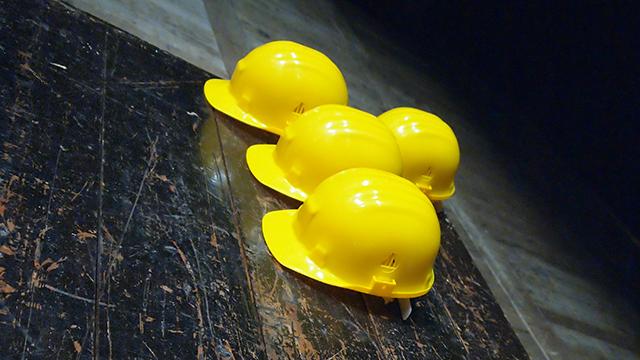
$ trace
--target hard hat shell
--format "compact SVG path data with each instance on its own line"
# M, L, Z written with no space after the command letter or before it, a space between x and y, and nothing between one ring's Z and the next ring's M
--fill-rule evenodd
M313 49L291 41L274 41L255 48L238 62L230 80L210 79L205 83L204 92L208 101L213 107L246 124L280 135L287 124L293 121L305 111L322 104L347 104L348 96L346 84L342 74L338 68L327 56Z
M400 175L402 170L402 160L398 146L391 131L373 115L354 108L342 105L322 105L311 110L300 116L298 120L288 126L276 145L253 145L247 151L246 157L249 168L255 177L263 184L279 192L301 201L305 200L310 192L325 179L339 171L355 167L366 167L384 170Z
M279 263L292 270L324 283L378 296L396 298L410 298L420 296L428 292L434 283L433 265L440 246L440 227L433 205L414 183L396 175L376 169L356 168L340 172L322 182L299 209L270 212L263 217L262 224L264 238L271 253Z
M452 196L455 191L454 179L460 160L459 146L455 134L449 126L436 115L415 108L401 107L393 109L381 114L378 118L391 129L397 141L403 160L403 171L402 176L416 183L427 195L431 200L444 200Z

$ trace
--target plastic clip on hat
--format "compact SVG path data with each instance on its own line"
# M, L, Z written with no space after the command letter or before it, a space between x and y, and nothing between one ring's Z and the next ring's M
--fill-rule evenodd
M292 122L305 111L322 104L347 104L348 98L346 83L338 67L325 55L315 50L297 43L288 41L275 41L257 47L238 62L230 80L211 79L206 82L204 89L206 98L213 107L246 124L280 135L287 124Z
M434 281L433 266L440 244L440 227L433 205L413 183L401 177L379 170L359 168L343 171L325 180L298 210L283 210L271 212L265 215L262 221L264 238L270 251L277 261L287 268L327 284L387 298L411 298L421 296L430 290Z
M393 109L381 114L378 118L392 130L399 146L403 161L403 176L417 184L431 200L444 200L451 197L455 193L454 179L460 160L459 146L455 135L451 128L436 115L414 108L401 107Z
M365 167L383 170L400 175L402 168L402 161L398 147L392 133L385 125L372 115L351 107L339 105L323 105L306 112L294 123L288 126L276 145L253 145L246 151L247 162L252 173L263 184L283 194L302 201L324 180L330 176L343 170L356 167Z

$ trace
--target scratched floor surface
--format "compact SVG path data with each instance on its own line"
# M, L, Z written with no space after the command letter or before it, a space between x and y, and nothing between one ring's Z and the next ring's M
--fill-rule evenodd
M114 359L143 358L151 359L330 358L443 358L528 358L446 216L442 214L443 246L436 267L436 285L429 294L413 301L414 313L409 321L401 322L396 304L384 305L380 299L320 284L281 268L270 256L260 233L260 219L269 210L298 206L254 182L244 162L244 151L251 143L274 142L275 138L239 124L209 108L202 95L202 83L212 76L111 26L57 2L13 0L0 7L0 34L11 34L0 39L0 310L0 358L100 358Z

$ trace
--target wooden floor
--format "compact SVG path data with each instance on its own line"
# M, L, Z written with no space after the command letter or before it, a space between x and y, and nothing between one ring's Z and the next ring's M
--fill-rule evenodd
M441 214L442 248L436 267L436 284L429 294L413 301L414 312L409 321L401 321L396 304L384 305L381 299L317 283L282 268L271 257L262 238L259 221L267 211L300 205L262 187L251 176L244 161L244 152L250 143L275 142L275 138L239 124L209 108L202 95L202 84L212 76L123 32L61 4L13 0L0 7L0 33L13 35L0 39L0 145L0 358L132 358L169 359L309 358L313 359L398 358L528 358L446 216Z

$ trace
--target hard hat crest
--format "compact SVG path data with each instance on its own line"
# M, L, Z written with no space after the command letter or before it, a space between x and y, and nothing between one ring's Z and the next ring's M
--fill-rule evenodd
M291 41L274 41L255 48L238 62L230 80L211 79L205 83L204 91L207 99L214 108L246 124L280 135L286 126L294 121L307 110L323 104L347 104L348 96L346 84L342 74L335 64L325 55L313 49Z
M416 183L428 197L434 200L443 200L452 196L455 192L454 179L460 160L458 143L454 133L448 125L437 116L418 109L405 107L392 109L377 117L391 129L397 141L403 160L403 171L402 176Z
M392 132L381 122L372 115L360 110L342 105L321 105L300 115L296 122L286 127L283 134L276 145L253 145L247 151L247 162L252 173L260 182L273 189L293 198L304 201L312 190L325 179L342 170L357 167L366 167L384 170L397 174L402 172L402 161L398 146Z
M427 292L433 284L433 265L440 245L440 232L439 223L433 206L429 200L413 183L399 176L375 169L357 168L340 172L326 179L313 191L306 202L297 210L284 210L268 213L263 219L263 234L270 251L283 266L325 283L383 297L407 298L419 296Z

